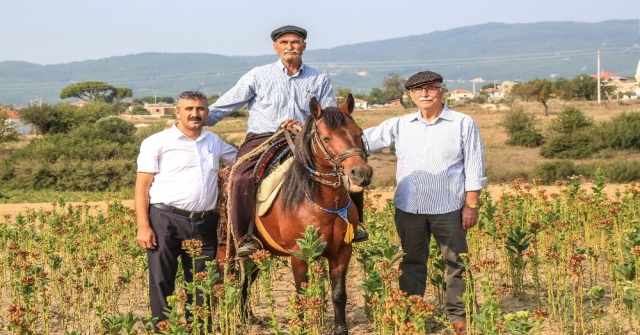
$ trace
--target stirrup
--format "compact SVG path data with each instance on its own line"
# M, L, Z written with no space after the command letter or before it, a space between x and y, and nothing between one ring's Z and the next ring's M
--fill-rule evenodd
M354 237L352 241L354 243L363 242L368 240L368 234L365 230L361 229L358 228L354 233Z

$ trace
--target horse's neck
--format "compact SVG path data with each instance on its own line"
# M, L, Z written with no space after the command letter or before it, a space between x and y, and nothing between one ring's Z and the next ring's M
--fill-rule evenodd
M318 191L317 199L313 199L316 203L324 205L323 207L334 209L344 207L347 203L349 199L348 193L342 184L336 187L320 184Z

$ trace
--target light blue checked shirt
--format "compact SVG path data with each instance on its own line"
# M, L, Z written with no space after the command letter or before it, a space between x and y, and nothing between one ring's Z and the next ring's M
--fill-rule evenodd
M336 105L331 81L328 75L303 64L298 72L292 76L287 75L287 70L282 62L279 60L274 63L254 68L239 79L235 86L225 93L222 97L209 107L210 112L205 124L209 126L214 125L227 115L248 104L249 117L247 127L247 133L261 134L276 131L282 122L292 119L298 120L302 125L310 114L309 105L311 98L315 96L323 108Z
M397 186L394 196L394 203L396 207L405 212L420 214L444 214L460 209L464 204L466 191L481 190L487 182L482 142L475 121L469 116L452 110L445 106L442 112L436 120L428 123L419 112L386 120L378 126L366 129L363 134L372 152L395 145L397 159Z

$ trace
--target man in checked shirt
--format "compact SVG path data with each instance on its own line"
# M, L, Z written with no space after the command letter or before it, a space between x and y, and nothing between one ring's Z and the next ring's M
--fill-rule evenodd
M303 123L310 114L309 103L312 97L316 97L323 108L336 105L330 77L322 72L303 64L302 55L306 48L307 31L300 27L288 25L274 30L271 34L274 49L280 59L274 63L254 68L240 78L236 85L209 107L210 111L206 124L212 126L226 116L247 104L249 114L246 137L238 152L238 160L271 137L279 128ZM249 160L237 168L232 179L232 189L229 201L233 209L231 215L235 237L239 245L236 252L239 257L245 257L258 250L259 246L247 234L256 204L255 197L255 182L253 178L253 171L259 156ZM357 208L362 222L363 195L359 194L352 194L352 199ZM352 242L359 242L367 239L366 233L358 228Z
M400 289L411 295L424 296L426 286L430 239L432 234L440 248L447 266L446 287L446 314L453 324L456 334L466 334L466 322L465 305L457 298L465 292L465 284L462 278L464 271L460 254L468 252L466 231L476 225L478 220L478 201L480 193L486 184L483 145L475 121L470 117L450 109L442 103L444 92L442 76L434 72L426 71L412 75L405 84L413 101L418 107L418 112L386 120L378 126L366 129L363 134L372 152L394 145L397 158L397 186L394 196L395 214L394 219L405 255L400 265L402 272L399 281Z

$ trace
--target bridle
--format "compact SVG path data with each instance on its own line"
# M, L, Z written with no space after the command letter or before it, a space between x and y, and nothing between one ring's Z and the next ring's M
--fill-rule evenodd
M336 157L330 154L322 142L317 131L317 123L323 118L321 118L314 121L310 135L312 137L311 142L311 147L315 154L318 155L316 147L318 147L325 157L325 160L331 161L332 167L332 172L328 173L322 173L314 170L310 167L306 167L312 175L312 179L325 185L336 187L340 186L341 182L349 191L348 182L348 178L344 173L343 161L351 157L358 156L362 157L366 162L369 155L366 149L366 143L363 137L364 150L356 147L347 149L341 153ZM328 181L323 177L338 177L338 181L332 182Z

